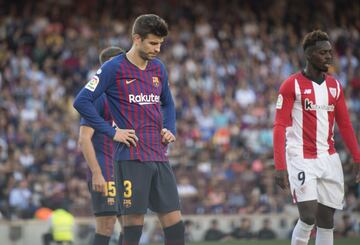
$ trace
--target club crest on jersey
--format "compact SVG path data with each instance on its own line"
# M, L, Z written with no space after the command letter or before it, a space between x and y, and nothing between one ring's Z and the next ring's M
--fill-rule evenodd
M337 93L336 88L334 88L330 87L329 89L330 93L334 99L336 96L336 91Z
M132 205L131 199L124 199L123 202L123 206L126 208L130 208Z
M94 92L94 91L96 88L99 82L99 77L95 75L94 75L92 79L86 84L85 88L93 92Z
M153 85L156 87L160 86L159 85L159 78L157 77L152 77Z
M115 204L115 199L110 197L106 199L108 200L107 201L108 205L112 205L111 206Z

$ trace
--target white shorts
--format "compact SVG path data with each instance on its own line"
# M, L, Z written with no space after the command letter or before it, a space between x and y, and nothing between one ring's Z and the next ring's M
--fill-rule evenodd
M339 155L337 153L327 156L323 156L316 159L306 159L299 157L287 157L287 164L290 186L294 202L301 202L315 200L324 205L337 209L343 209L344 201L344 179L342 167Z

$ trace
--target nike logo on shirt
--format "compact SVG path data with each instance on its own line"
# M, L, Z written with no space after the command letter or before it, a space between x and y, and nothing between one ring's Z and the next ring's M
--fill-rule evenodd
M125 84L130 84L136 80L137 79L130 79L132 80L128 80L124 81L127 83Z

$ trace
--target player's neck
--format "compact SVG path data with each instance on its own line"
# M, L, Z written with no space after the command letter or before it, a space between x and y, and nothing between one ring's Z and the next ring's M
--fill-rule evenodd
M312 67L307 65L303 70L302 73L304 76L313 81L320 84L321 83L325 80L325 73L316 69L315 69Z
M136 51L134 47L133 47L126 53L126 57L129 61L130 62L141 70L145 70L148 62L147 60L142 59Z

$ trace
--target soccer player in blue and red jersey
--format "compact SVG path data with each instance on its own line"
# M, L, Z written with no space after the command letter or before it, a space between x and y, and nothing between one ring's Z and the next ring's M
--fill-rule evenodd
M96 217L96 232L93 243L95 245L108 245L113 231L116 220L116 216L120 214L117 199L117 192L115 184L113 162L113 140L107 136L94 130L89 125L83 117L80 123L79 145L88 164L89 168L89 178L88 182L91 195L94 213ZM94 101L94 106L99 114L109 125L113 125L113 120L109 110L108 102L104 93ZM100 53L99 58L101 64L113 57L125 52L120 48L116 47L110 47L105 49ZM120 234L120 243L123 237Z
M168 33L167 24L161 17L151 14L139 16L135 21L132 32L133 45L126 54L120 55L105 63L93 78L79 93L74 102L74 106L94 129L107 135L119 143L116 148L115 159L116 175L123 191L120 196L120 207L124 225L124 244L135 245L139 243L145 214L148 208L157 213L164 231L166 245L184 245L184 225L181 218L179 199L175 178L170 166L166 155L167 145L175 140L175 111L173 99L169 88L167 72L162 62L156 57L164 40ZM105 92L111 113L118 128L114 129L100 117L92 103L97 98Z

